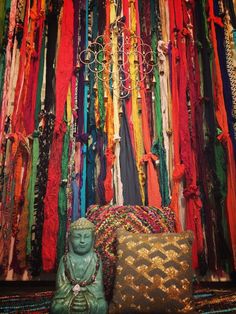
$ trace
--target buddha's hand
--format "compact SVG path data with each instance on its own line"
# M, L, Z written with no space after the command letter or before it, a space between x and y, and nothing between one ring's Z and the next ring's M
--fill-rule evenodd
M83 312L87 310L88 309L88 305L85 297L83 293L81 291L75 298L73 302L73 309L74 311Z

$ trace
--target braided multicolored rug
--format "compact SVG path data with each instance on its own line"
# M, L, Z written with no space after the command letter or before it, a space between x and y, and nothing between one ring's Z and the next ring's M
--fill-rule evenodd
M200 313L236 313L236 286L235 288L229 289L216 289L204 288L196 290L195 289L194 297L196 309Z
M203 288L195 289L194 296L196 311L199 313L236 313L236 288L221 289ZM25 294L23 297L22 295L4 296L0 297L0 313L15 313L19 314L32 313L36 314L39 313L49 313L51 301L54 291L51 290L49 291Z
M47 291L45 292L31 293L27 293L24 295L13 295L0 297L0 313L18 313L22 314L27 313L49 313L51 301L54 291Z

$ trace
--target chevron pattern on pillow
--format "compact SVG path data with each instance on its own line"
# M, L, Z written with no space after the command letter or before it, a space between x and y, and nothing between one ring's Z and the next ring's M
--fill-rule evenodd
M118 244L118 257L117 268L114 291L109 313L169 313L190 313L193 311L192 292L192 282L193 278L192 263L191 259L192 255L192 245L193 237L192 232L156 234L135 234L122 230L118 230L117 234Z

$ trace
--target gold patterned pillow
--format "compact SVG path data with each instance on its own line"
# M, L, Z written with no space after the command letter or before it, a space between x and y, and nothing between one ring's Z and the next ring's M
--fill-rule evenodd
M192 248L193 234L189 231L181 233L145 234L138 234L132 233L119 229L117 233L117 249L118 259L116 273L115 285L113 293L113 298L109 308L109 313L115 314L148 313L193 313L192 290L192 281L193 277L192 264Z

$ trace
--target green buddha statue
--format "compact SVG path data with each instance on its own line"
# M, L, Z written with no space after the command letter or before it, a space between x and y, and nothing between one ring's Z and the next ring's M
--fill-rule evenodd
M107 304L104 295L102 276L102 264L100 258L94 250L94 233L95 225L85 218L81 218L71 224L68 238L69 250L62 258L59 264L56 282L56 292L53 299L51 309L51 313L58 314L70 313L97 314L103 314L107 313Z

